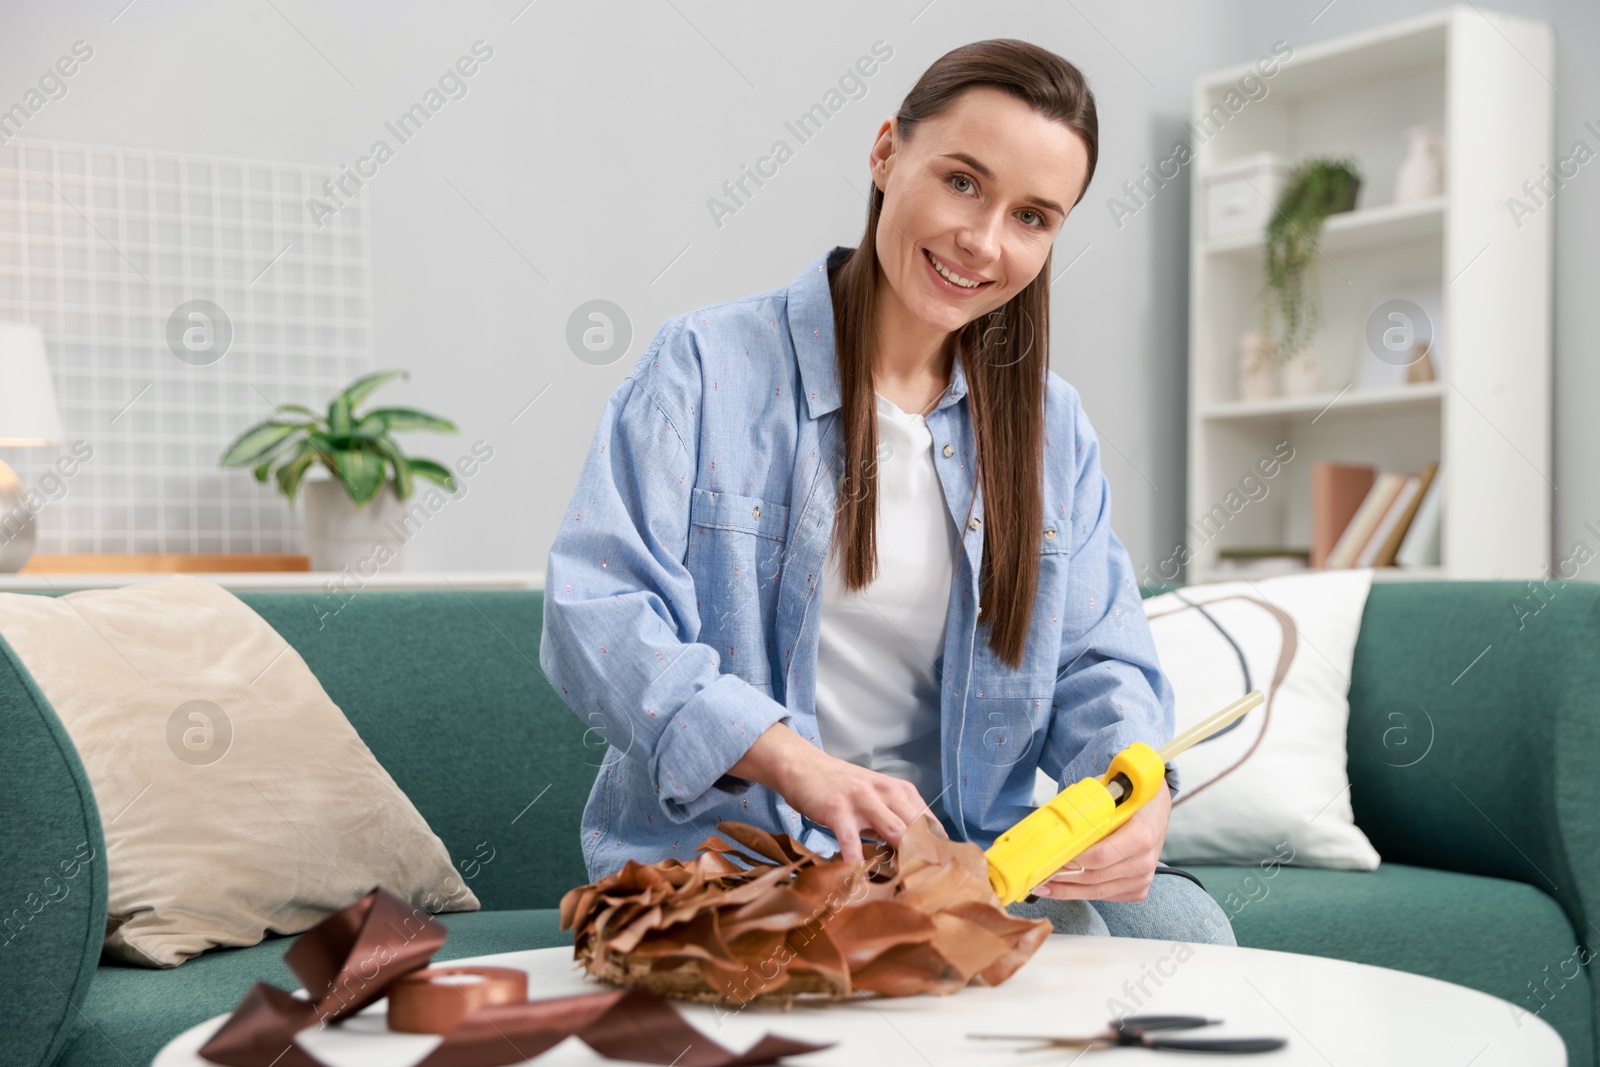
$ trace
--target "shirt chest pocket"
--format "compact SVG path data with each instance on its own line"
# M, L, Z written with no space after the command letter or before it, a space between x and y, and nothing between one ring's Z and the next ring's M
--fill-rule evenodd
M709 490L697 487L692 490L690 514L691 525L749 533L781 542L787 538L788 508L784 505L756 497Z
M775 631L778 592L788 530L789 508L783 504L754 496L696 488L691 493L689 538L684 564L694 578L701 629L698 640L719 650L722 672L737 674L753 685L772 685L770 637Z

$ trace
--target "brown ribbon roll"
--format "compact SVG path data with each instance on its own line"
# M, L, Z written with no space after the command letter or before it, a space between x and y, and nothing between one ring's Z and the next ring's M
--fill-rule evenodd
M408 976L423 970L447 937L447 928L380 886L303 934L284 954L285 963L303 983L309 997L304 1001L268 983L257 981L228 1018L199 1050L200 1057L228 1067L328 1067L295 1044L294 1035L320 1023L335 1024L389 994ZM744 1053L733 1053L694 1028L658 995L640 990L613 989L531 1001L524 998L510 1003L469 1003L461 993L466 987L449 987L464 1005L457 1021L443 1032L441 1042L415 1067L506 1067L535 1057L575 1035L604 1057L680 1067L748 1067L831 1046L765 1035ZM441 971L499 971L503 968L445 968Z
M474 1008L527 1001L527 973L518 969L499 967L431 967L402 976L388 987L387 1023L391 1030L413 1033L443 1034L449 1032Z

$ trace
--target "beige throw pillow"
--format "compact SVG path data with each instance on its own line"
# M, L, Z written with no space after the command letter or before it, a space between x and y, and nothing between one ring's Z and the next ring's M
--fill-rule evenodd
M106 952L132 964L170 968L212 947L256 945L267 933L301 933L379 885L428 912L478 910L479 902L458 874L444 845L376 759L296 651L250 607L216 584L179 574L119 588L86 590L61 595L0 594L0 630L64 723L86 768L98 806L106 843L109 889Z

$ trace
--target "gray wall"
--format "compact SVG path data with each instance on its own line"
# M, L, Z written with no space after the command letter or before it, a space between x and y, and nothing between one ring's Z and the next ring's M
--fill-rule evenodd
M690 307L783 284L831 244L854 244L863 226L869 140L921 71L951 46L989 36L1027 37L1068 57L1088 74L1099 100L1102 146L1096 179L1057 241L1055 282L1053 367L1080 388L1103 440L1117 529L1138 565L1169 555L1184 531L1188 173L1118 228L1105 200L1180 139L1196 74L1265 53L1278 37L1298 46L1434 7L1405 1L1292 4L1263 1L975 5L931 2L793 4L754 15L745 4L612 2L312 4L302 0L219 5L192 0L113 0L91 6L35 4L0 14L0 102L9 103L80 37L96 54L24 130L31 137L321 165L356 164L385 129L481 39L494 53L364 187L372 221L374 365L409 367L414 377L383 394L457 419L460 437L412 437L411 450L450 462L481 438L495 449L464 495L435 516L408 548L408 568L541 568L602 405L664 317ZM1600 431L1583 411L1600 370L1585 364L1579 342L1596 311L1576 296L1594 283L1600 252L1574 235L1592 232L1600 179L1586 175L1558 196L1556 545L1567 544L1585 518L1600 516L1600 485L1586 465ZM784 122L810 107L880 38L894 53L851 101L734 215L714 223L705 202L786 133ZM1599 111L1592 74L1581 63L1600 43L1592 4L1501 3L1504 9L1550 20L1560 33L1557 144L1567 145ZM633 347L611 365L579 361L565 342L569 316L590 299L615 301L632 321Z

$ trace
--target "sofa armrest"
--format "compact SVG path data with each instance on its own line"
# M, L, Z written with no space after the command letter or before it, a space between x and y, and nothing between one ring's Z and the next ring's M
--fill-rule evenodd
M97 805L86 772L64 727L34 681L4 639L0 637L0 736L5 738L4 765L0 767L0 875L0 1003L6 1004L6 1036L0 1043L0 1064L47 1065L55 1060L75 1030L100 957L107 916L105 848Z
M1355 819L1385 860L1516 880L1539 888L1561 903L1581 943L1600 932L1600 657L1600 584L1552 579L1544 583L1509 581L1375 583L1370 592L1355 651L1350 691L1349 772Z

